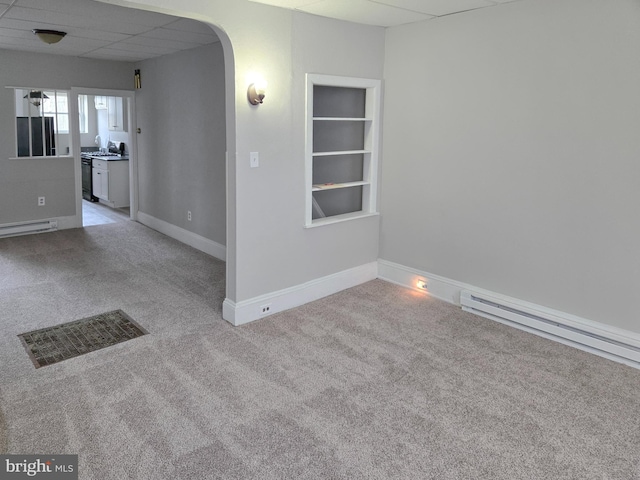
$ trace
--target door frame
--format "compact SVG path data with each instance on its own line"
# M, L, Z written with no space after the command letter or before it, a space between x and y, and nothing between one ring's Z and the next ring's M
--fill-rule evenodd
M137 220L138 208L138 178L137 145L137 128L135 110L135 91L129 90L122 90L79 87L71 87L69 110L70 114L71 140L75 168L76 214L75 223L78 228L83 228L82 203L82 189L81 150L79 117L78 100L78 95L101 95L127 98L128 138L129 162L130 215L131 220Z

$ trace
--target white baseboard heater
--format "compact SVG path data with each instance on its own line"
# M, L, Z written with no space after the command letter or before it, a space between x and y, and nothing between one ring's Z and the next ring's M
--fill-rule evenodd
M38 233L42 233L57 230L58 226L57 221L46 220L48 221L40 221L9 225L0 227L0 238L20 235Z
M640 341L612 330L607 330L599 328L542 307L538 309L522 303L467 290L463 290L460 294L460 302L463 310L566 344L593 353L636 367L640 367Z

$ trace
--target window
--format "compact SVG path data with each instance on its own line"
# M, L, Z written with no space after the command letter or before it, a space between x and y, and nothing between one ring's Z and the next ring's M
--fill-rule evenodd
M59 156L60 147L66 146L64 153L69 154L69 113L68 104L69 94L65 91L40 89L15 88L16 134L17 157Z
M69 134L69 125L68 98L66 92L44 91L44 98L42 103L44 116L54 118L54 124L58 133Z
M78 98L79 119L80 133L88 133L88 114L87 116L88 108L88 96L80 94Z

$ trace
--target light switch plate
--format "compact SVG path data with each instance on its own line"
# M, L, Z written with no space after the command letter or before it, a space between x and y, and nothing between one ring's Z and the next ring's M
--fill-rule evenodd
M251 168L255 168L259 167L259 153L257 152L250 152L250 166Z

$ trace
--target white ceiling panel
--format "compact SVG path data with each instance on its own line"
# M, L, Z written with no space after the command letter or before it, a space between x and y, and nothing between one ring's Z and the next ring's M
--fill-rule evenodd
M493 7L497 5L522 0L249 0L254 2L306 12L326 17L382 26L390 26L420 21L438 16L443 16L486 7ZM380 6L387 7L384 11Z
M347 21L387 27L397 25L425 20L431 18L430 16L417 12L401 9L378 3L371 2L367 0L350 0L346 2L343 0L323 0L323 1L299 8L299 10L309 13L336 18Z
M0 27L0 37L4 36L22 38L26 39L32 36L32 33L27 31L8 28Z
M90 0L18 0L12 3L7 0L0 0L0 48L114 60L135 61L150 58L217 42L218 38L209 26L197 21L151 12L127 8ZM58 30L68 33L59 43L51 45L43 44L31 31L36 28Z
M114 60L135 61L184 50L219 41L212 28L202 22L90 0L0 0L0 48ZM448 15L472 9L490 7L522 0L250 0L255 2L353 22L387 27L426 20L438 16ZM38 40L31 32L35 28L61 30L68 35L55 45L47 45Z
M81 57L96 59L100 59L111 60L135 62L150 58L153 58L157 55L148 55L108 48L103 48L91 52L88 54L78 55Z
M169 53L173 53L179 50L177 49L167 49L167 48L150 45L143 45L123 42L119 42L108 47L109 49L122 51L131 53L136 54L150 55L154 56L163 55Z
M182 31L180 34L180 39L187 42L195 43L200 45L204 45L212 42L215 37L195 32L190 32ZM141 37L161 39L176 39L176 30L161 28L157 28L140 35Z
M204 23L191 20L192 19L185 19L181 19L175 20L163 26L163 28L188 32L197 33L208 35L211 35L212 29L210 26Z
M140 36L136 36L125 42L129 44L131 43L144 46L154 46L176 51L194 48L201 46L202 44L190 42L186 42L181 39L179 40L172 38L163 39Z
M32 29L37 28L61 30L67 32L67 36L74 36L86 38L93 38L113 42L119 41L130 38L132 36L124 34L95 29L89 29L75 26L46 24L39 22L33 22L21 20L17 20L2 18L0 21L0 28L14 29L23 31L33 37Z
M372 0L378 3L384 4L404 9L423 13L435 16L441 16L484 7L496 5L491 0Z
M279 7L294 9L301 7L310 5L321 1L323 0L249 0L257 3L261 3Z
M150 27L158 27L174 21L175 17L170 16L158 13L122 7L105 3L96 2L93 0L45 0L18 0L17 5L24 7L66 14L78 18L92 19L102 23L112 25L120 22L129 23L133 23Z
M93 16L87 17L70 14L37 9L17 7L12 7L3 18L33 21L55 25L81 25L88 28L105 29L122 34L134 35L146 32L155 28L147 25L124 22L110 22L107 18Z

